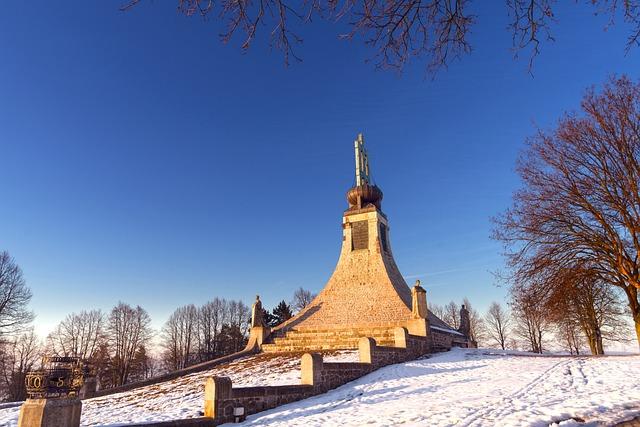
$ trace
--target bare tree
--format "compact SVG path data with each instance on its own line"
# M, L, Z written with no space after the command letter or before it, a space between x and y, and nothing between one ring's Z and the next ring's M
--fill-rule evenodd
M447 305L444 306L444 316L442 320L454 329L457 330L460 326L460 320L459 316L460 308L454 301L450 301Z
M228 321L224 326L224 332L221 328L224 343L223 344L224 353L228 353L240 351L246 344L249 327L250 311L249 307L242 302L242 301L229 301L229 316Z
M3 393L8 401L18 401L26 399L25 378L27 372L34 368L36 364L41 357L41 347L37 337L32 328L27 332L23 333L16 336L12 339L1 344L0 349L0 384Z
M486 329L488 336L504 350L507 348L507 343L510 337L511 318L508 312L497 302L492 302L485 316Z
M539 289L555 283L553 277L557 272L572 268L576 262L587 264L603 282L620 288L625 294L635 323L637 338L640 342L640 232L640 85L632 83L627 77L613 79L605 85L601 93L589 89L582 102L582 115L571 114L564 117L553 132L541 131L531 140L518 165L518 171L524 185L514 196L514 206L497 220L494 237L504 242L510 274L509 280L513 283L534 283Z
M250 315L250 310L248 306L239 300L235 301L233 300L228 303L229 311L229 316L227 322L230 326L237 328L242 335L246 335L249 329Z
M198 350L200 361L204 361L212 359L220 354L219 343L219 334L223 324L226 320L227 307L228 303L225 299L220 299L216 297L199 308L198 319Z
M571 355L579 355L584 340L578 322L569 317L564 317L558 322L557 337L559 342L564 342Z
M229 42L235 34L241 33L243 51L249 49L261 28L270 28L271 45L284 53L285 64L291 57L300 60L294 48L302 39L297 30L301 23L308 23L315 19L326 19L332 21L346 21L350 30L338 37L345 39L360 39L373 50L373 59L377 67L390 68L400 70L412 57L426 58L429 71L435 71L446 66L453 60L471 52L472 48L468 37L478 18L470 9L468 0L399 0L380 2L373 0L338 2L331 0L314 0L294 3L283 0L261 0L257 2L235 2L207 0L177 0L179 12L188 16L197 15L204 17L214 15L220 18L226 28L221 37L224 42ZM531 62L539 53L541 43L553 39L552 27L556 22L554 18L555 0L506 0L506 6L512 20L510 27L515 52L530 49ZM590 4L599 12L610 14L611 23L621 9L623 20L632 26L626 49L639 44L640 34L640 3L636 0L617 1L591 0ZM141 0L126 0L121 10L126 10L141 2ZM488 3L477 3L488 7Z
M290 304L291 308L296 312L300 311L309 305L316 296L310 291L300 287L294 292L293 299Z
M576 267L569 270L563 270L555 276L556 284L551 287L551 293L542 300L550 314L550 318L558 324L563 332L569 333L571 324L579 325L593 355L604 355L604 341L620 341L628 338L624 332L627 327L623 319L624 313L619 296L619 290L606 284L592 270Z
M445 308L443 306L436 304L429 304L429 311L431 311L435 316L444 321L446 314Z
M99 345L100 341L104 339L104 314L99 310L83 311L79 313L73 313L67 316L55 329L47 338L47 342L48 350L55 355L80 357L82 359L89 359L93 356Z
M32 297L31 290L27 287L20 268L15 262L8 252L0 252L0 339L3 335L20 331L24 327L33 320L34 314L26 308Z
M530 351L541 354L544 348L543 341L550 328L550 324L547 313L542 303L538 301L534 293L521 289L512 292L512 315L515 322L514 332L528 343Z
M166 367L169 370L183 369L193 363L197 359L195 354L198 332L198 309L192 304L177 308L169 318L162 329L162 345L165 351L163 359Z
M139 347L145 345L152 338L151 319L147 312L139 306L133 307L127 304L121 302L111 310L108 320L107 328L109 347L111 352L112 380L112 386L118 386L127 383L131 372L132 362Z

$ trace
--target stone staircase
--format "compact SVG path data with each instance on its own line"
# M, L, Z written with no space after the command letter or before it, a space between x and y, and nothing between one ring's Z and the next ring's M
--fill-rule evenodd
M291 352L348 349L354 349L358 348L358 342L361 337L370 337L375 339L376 343L380 346L393 346L395 342L393 327L372 327L370 328L344 329L315 329L291 330L284 332L278 331L268 338L267 342L261 347L264 352Z

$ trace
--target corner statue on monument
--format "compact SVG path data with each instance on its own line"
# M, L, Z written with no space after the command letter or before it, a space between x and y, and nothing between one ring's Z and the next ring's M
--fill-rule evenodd
M251 327L261 327L265 326L264 321L263 310L259 295L256 295L256 299L252 307L251 323Z
M421 285L420 280L416 280L415 284L411 290L412 296L412 314L414 319L426 318L428 314L426 296L426 291Z
M413 288L409 288L398 268L391 249L389 220L382 210L383 191L373 182L369 155L366 149L363 135L359 134L354 142L355 168L354 185L345 193L348 205L342 216L342 234L340 255L334 271L322 290L310 304L289 320L277 326L270 331L260 349L267 352L324 350L357 348L359 339L363 337L373 337L378 345L394 345L394 328L405 328L410 335L426 338L433 351L459 346L466 347L468 343L464 335L452 328L428 310L425 290L418 281ZM251 330L260 328L256 311L260 300L256 300Z

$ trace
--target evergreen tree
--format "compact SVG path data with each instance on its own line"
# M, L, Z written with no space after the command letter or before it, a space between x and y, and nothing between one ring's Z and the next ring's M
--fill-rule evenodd
M239 326L235 325L224 324L219 334L219 347L221 350L221 354L225 355L237 352L243 349L247 343L247 337L242 332Z
M292 311L290 306L283 299L273 310L273 326L280 324L293 317Z

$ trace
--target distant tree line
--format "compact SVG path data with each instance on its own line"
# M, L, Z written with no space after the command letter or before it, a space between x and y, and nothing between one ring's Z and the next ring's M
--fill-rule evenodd
M577 296L556 295L556 307L548 306L537 301L512 296L508 304L504 305L493 301L483 316L472 306L466 297L463 302L469 312L470 322L470 338L478 343L479 347L492 347L504 350L521 350L539 353L552 350L564 350L575 355L588 352L595 355L604 354L604 342L628 342L630 325L626 321L626 314L619 299L615 299L602 285L591 284L589 290L584 290ZM460 307L456 302L452 301L445 305L431 304L429 308L438 317L454 329L458 329L460 325ZM582 305L566 307L569 301L581 301Z
M161 356L163 367L168 371L180 369L224 355L240 351L246 345L250 314L250 308L241 301L228 301L224 299L215 298L199 307L192 304L180 307L173 312L161 330L161 345L163 350Z
M27 372L40 367L43 356L71 356L83 359L97 379L99 389L110 388L137 381L237 352L246 346L250 322L250 308L241 301L214 298L200 306L191 304L176 308L158 333L151 327L151 317L144 308L120 302L107 313L97 310L85 310L67 315L44 340L38 337L31 325L35 315L27 309L32 295L15 260L6 252L0 252L0 401L18 401L26 399L25 376ZM292 318L294 312L304 308L314 296L300 287L289 304L283 300L265 317L271 327Z

